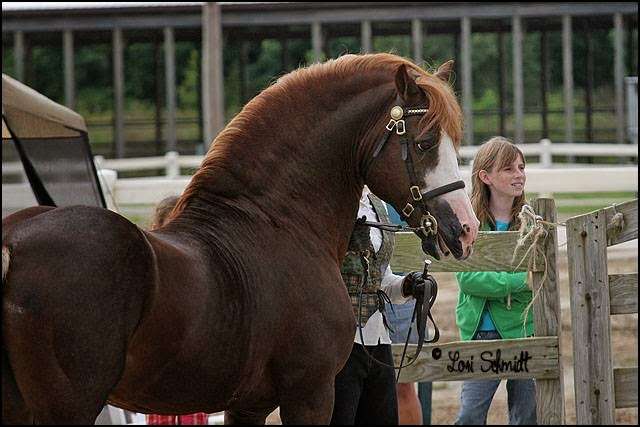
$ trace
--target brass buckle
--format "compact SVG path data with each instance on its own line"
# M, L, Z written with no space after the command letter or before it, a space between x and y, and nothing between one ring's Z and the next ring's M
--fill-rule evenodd
M402 135L406 133L405 122L404 120L398 120L390 119L389 123L385 126L388 131L392 131L395 127L397 135Z
M412 195L414 201L417 201L422 200L422 195L418 186L411 186L410 189L410 191Z
M437 235L437 221L435 217L428 212L421 217L420 223L420 228L424 231L425 235Z
M389 123L386 125L386 129L389 131L392 131L394 127L395 127L397 122L393 119L390 119Z
M408 204L402 209L402 213L407 217L410 217L414 210L414 208L410 203L406 203Z

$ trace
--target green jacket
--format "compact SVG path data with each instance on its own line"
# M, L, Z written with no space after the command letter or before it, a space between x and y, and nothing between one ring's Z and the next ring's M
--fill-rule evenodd
M534 331L532 308L529 309L526 325L526 334L523 334L523 317L525 309L532 299L532 293L526 284L527 272L459 272L455 274L459 287L459 293L456 311L456 321L462 340L471 340L477 331L485 304L487 306L494 324L503 339L521 338L525 336L531 336ZM485 225L482 230L489 229Z

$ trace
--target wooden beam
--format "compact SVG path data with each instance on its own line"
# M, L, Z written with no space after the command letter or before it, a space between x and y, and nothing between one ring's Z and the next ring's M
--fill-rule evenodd
M506 123L507 109L506 105L507 93L507 78L506 78L508 71L505 50L506 52L506 41L504 33L500 32L497 34L498 40L498 54L499 58L498 63L498 67L499 95L499 105L500 113L498 134L503 136L506 135Z
M240 102L243 106L248 100L248 93L247 87L249 80L249 74L248 70L250 43L252 42L246 41L240 41L240 53L239 57L240 77L239 90Z
M120 158L124 157L125 153L124 126L124 60L123 56L124 44L121 28L115 28L112 33L113 61L113 77L114 99L114 131L115 157Z
M14 31L14 54L15 72L15 76L16 80L24 83L25 73L24 75L25 53L25 39L23 31Z
M616 142L621 143L625 143L625 129L624 94L624 76L625 72L624 61L624 27L622 15L617 12L614 16L614 71L615 93L616 130Z
M422 21L416 18L412 20L412 45L413 57L414 63L421 66L423 59L423 48L424 44L423 39L423 28Z
M523 63L522 44L523 34L521 17L516 15L512 17L513 55L513 72L514 114L514 143L524 143L524 93L523 70Z
M627 408L638 407L638 368L636 367L615 368L614 371L615 395L615 408Z
M160 44L157 40L153 42L154 54L154 79L153 83L155 98L155 114L154 118L155 136L155 151L157 155L163 155L165 152L165 148L161 145L162 135L162 125L163 95L163 86L161 82L162 70L163 65L162 62L162 56L160 48Z
M225 123L224 98L223 63L222 59L223 43L220 6L219 2L207 2L203 4L202 17L203 38L202 45L202 88L204 145L205 151L217 135L223 128Z
M611 246L638 238L638 212L637 208L638 204L638 198L624 203L614 205L610 207L604 208L607 226L607 246ZM622 228L620 229L614 226L614 216L619 213L622 214L623 220Z
M548 102L547 95L550 91L549 72L548 43L548 33L543 29L540 34L540 61L541 71L540 75L541 93L541 98L542 107L541 111L542 121L542 138L549 138L548 107Z
M361 49L362 53L372 53L372 32L371 21L366 20L361 22Z
M631 314L638 313L638 273L628 273L626 274L615 274L609 275L610 311L612 315L619 314Z
M527 378L546 379L558 378L559 373L558 344L558 337L537 337L518 339L459 341L440 344L425 344L415 362L401 371L399 383L431 381L458 381L470 379L523 379ZM395 365L399 364L405 344L391 344ZM416 344L409 344L405 354L412 356L415 352Z
M594 86L594 59L593 36L587 25L584 36L586 44L586 78L585 99L586 119L585 117L586 137L586 141L592 143L593 141L593 102L592 102Z
M166 141L165 152L177 151L176 109L176 82L175 59L175 43L173 27L164 27L164 55L165 77L166 111Z
M564 101L565 143L570 143L574 142L574 110L573 68L572 45L572 17L565 14L562 18L562 37L563 59L563 93Z
M533 304L533 316L535 324L535 337L558 337L561 333L561 305L556 256L557 252L557 230L554 226L546 230L541 253L536 260L536 264L543 267L543 271L536 271L531 274L532 280L532 289L536 297ZM564 384L562 363L558 364L558 378L536 380L537 423L547 425L565 425ZM534 202L535 212L548 222L556 223L556 209L553 199L541 198ZM558 361L562 356L558 348Z
M324 50L324 38L322 32L322 26L320 22L314 21L311 26L312 28L312 44L314 56L314 62L317 63L321 62L325 59Z
M576 416L577 424L597 424L606 425L615 423L614 400L613 363L610 330L610 303L608 283L606 243L606 216L602 210L592 213L567 219L567 251L573 336L574 372Z
M280 71L284 74L292 70L293 68L291 61L290 53L289 48L289 43L288 39L283 37L279 39L281 48L281 53L280 57L281 67Z
M456 260L451 256L437 260L425 255L422 251L419 238L413 233L396 233L396 246L391 263L395 271L402 271L406 272L423 269L425 258L431 259L432 264L429 270L435 272L482 271L528 271L532 250L525 257L525 253L529 246L526 242L514 253L519 237L519 233L514 231L494 232L480 231L476 240L473 253L470 257L463 261ZM541 271L545 268L539 263L536 270Z
M76 107L75 90L75 74L74 51L74 43L72 30L65 30L63 33L63 45L64 67L64 83L65 105L74 111Z
M471 22L468 16L461 17L461 57L462 79L462 97L464 121L464 128L465 136L464 141L466 145L474 145L473 116L473 102L472 79L471 46Z
M609 16L614 14L637 15L638 11L637 3L629 2L529 3L489 3L472 5L462 2L433 3L425 2L405 3L400 7L390 2L382 3L370 3L371 7L363 7L358 3L276 3L260 2L242 3L223 3L223 24L225 28L256 25L273 26L308 25L314 20L329 24L353 23L368 20L409 21L414 18L430 21L456 20L464 15L485 20L510 18L514 13L523 17L548 18L570 13L579 16ZM198 29L201 24L201 10L197 5L181 7L190 9L173 13L174 6L157 7L150 11L148 7L139 8L132 13L115 14L110 9L89 13L71 13L64 9L44 17L38 14L23 17L3 11L3 31L60 31L64 29L109 31L114 27L129 29L155 29L171 26L188 29Z

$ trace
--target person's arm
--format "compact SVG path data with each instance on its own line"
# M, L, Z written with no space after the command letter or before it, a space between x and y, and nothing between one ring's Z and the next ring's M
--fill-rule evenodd
M526 277L528 273L524 272L510 273L512 272L457 272L456 276L461 292L473 296L485 298L503 298L510 294L523 291L527 289Z
M381 289L386 293L393 304L403 304L407 302L412 296L406 297L402 295L402 285L404 278L404 276L397 275L392 273L390 266L387 266L381 281Z

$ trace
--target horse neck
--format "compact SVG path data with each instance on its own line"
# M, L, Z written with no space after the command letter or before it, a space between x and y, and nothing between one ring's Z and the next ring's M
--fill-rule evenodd
M234 208L244 210L249 217L256 217L285 227L288 231L303 234L305 239L317 240L314 244L325 245L327 250L338 259L344 253L352 230L363 185L360 167L368 151L357 144L375 123L373 118L378 115L371 106L382 105L390 99L391 91L381 90L377 87L363 87L359 90L344 82L348 95L331 94L320 90L316 93L305 93L304 100L277 100L271 103L272 108L260 110L260 116L253 117L241 114L222 132L229 132L233 137L216 139L208 156L216 159L207 165L212 181L200 189L200 199L224 201L232 199Z

